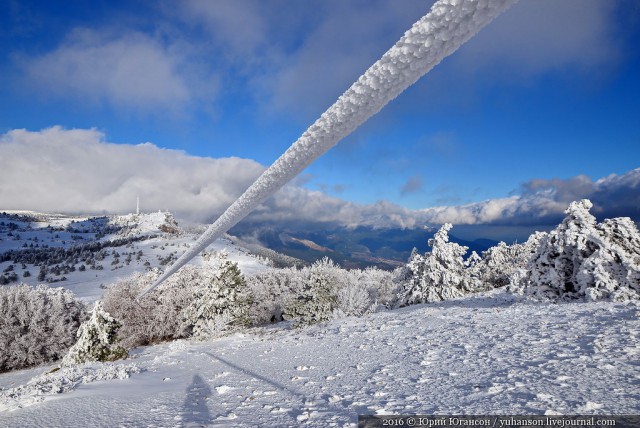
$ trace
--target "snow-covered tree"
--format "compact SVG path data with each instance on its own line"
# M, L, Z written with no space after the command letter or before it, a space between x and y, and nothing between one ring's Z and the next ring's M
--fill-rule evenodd
M508 245L503 242L483 252L482 258L470 267L473 276L475 276L482 285L482 289L488 289L506 286L512 291L516 290L526 273L531 256L536 252L540 239L547 234L540 232L534 232L525 243Z
M599 224L589 211L593 204L587 199L571 203L566 211L567 215L559 226L541 239L539 247L532 257L528 267L529 271L525 281L527 291L536 296L550 298L584 298L588 300L608 299L621 300L640 297L640 233L630 218L619 218L609 219Z
M281 321L285 319L296 319L300 325L320 322L312 313L317 309L315 305L324 306L321 302L329 303L327 311L321 318L325 320L332 317L353 316L362 316L381 307L391 307L397 295L397 286L393 273L374 268L345 270L326 258L315 263L312 267L277 269L271 269L248 276L247 281L254 298L250 311L251 324L257 325ZM329 313L330 308L334 308L332 313Z
M296 268L285 268L281 269L270 269L258 272L252 275L247 278L247 283L253 297L252 304L249 311L249 315L252 325L261 325L283 321L284 319L283 315L287 306L291 304L302 289L305 281L305 276L303 272Z
M180 227L172 214L167 212L165 214L164 223L157 228L162 232L173 235L179 236L181 233Z
M448 232L452 227L451 223L445 223L428 243L432 250L423 256L417 253L413 253L412 257L409 261L407 266L410 272L410 278L405 284L400 296L399 306L439 301L462 296L474 288L473 282L465 270L465 262L463 257L466 253L468 248L449 241Z
M23 284L15 286L0 287L0 372L23 368L60 359L74 343L79 326L86 317L86 306L68 290L61 288L49 288L43 285L32 287Z
M340 280L340 274L339 269L330 258L325 257L315 262L308 271L308 275L301 290L294 301L287 306L283 315L286 320L294 320L297 326L307 325L326 321L332 318L334 312L337 307L337 291Z
M207 280L194 290L194 298L188 306L183 311L184 324L192 330L192 334L197 338L203 338L219 336L249 324L248 312L251 302L251 297L245 280L236 263L228 260L225 254L220 254L215 261L215 266Z
M357 271L344 271L345 274L343 278L344 284L336 290L336 308L334 312L334 317L339 318L349 316L361 316L373 312L376 308L375 289L365 281L361 281Z
M184 330L182 319L182 311L191 301L193 297L193 287L197 284L201 275L196 267L188 266L172 278L170 283L141 298L137 299L141 291L155 280L159 274L156 270L142 273L136 273L129 277L120 280L108 288L103 298L104 308L122 324L119 333L119 344L128 349L138 346L184 337L188 335Z
M126 349L116 344L117 334L121 324L117 321L108 313L104 309L101 301L97 301L94 307L89 320L81 325L77 333L78 339L64 358L62 364L66 366L88 362L101 361L111 361L126 358L128 354Z

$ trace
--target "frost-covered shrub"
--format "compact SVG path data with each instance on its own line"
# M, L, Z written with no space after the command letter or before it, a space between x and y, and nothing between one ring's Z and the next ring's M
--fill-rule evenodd
M197 338L217 337L249 325L248 311L251 303L251 296L245 280L236 263L227 260L225 254L217 258L216 265L205 279L194 291L194 297L190 304L183 310L183 320L185 327L192 331L193 336Z
M285 269L270 269L256 273L247 277L247 283L253 297L251 305L249 309L249 318L252 325L263 325L284 320L283 314L286 307L292 303L298 293L302 290L304 282L304 275L299 269L293 268L287 268Z
M126 358L128 354L124 348L115 344L117 336L117 332L121 324L117 321L108 313L103 308L102 302L97 301L93 309L90 319L81 325L77 334L78 340L71 348L68 353L63 359L63 366L99 361L100 362L111 361Z
M585 199L570 204L566 212L567 216L559 226L541 239L539 247L532 257L528 267L529 272L524 281L528 293L539 297L555 299L560 298L568 299L583 298L587 300L610 299L615 300L640 299L640 233L630 218L619 218L609 219L599 224L589 211L593 204Z
M98 364L74 365L50 372L38 375L30 380L26 384L6 389L0 390L0 412L19 410L31 405L45 401L49 397L75 390L81 385L99 381L103 381L115 379L127 379L132 374L141 372L140 368L133 363L123 364L104 363Z
M358 272L353 272L345 271L344 282L342 286L336 290L336 300L337 306L334 313L334 317L338 318L348 316L361 316L373 312L376 307L375 294L375 289L364 281L359 281Z
M390 307L396 297L397 285L394 281L394 274L389 272L374 268L347 270L341 268L329 259L318 260L312 267L279 269L271 269L248 276L247 281L254 298L250 311L251 325L259 325L295 318L300 325L315 323L334 317L351 316L360 316L373 311L379 307ZM322 315L318 316L310 313L322 307Z
M186 265L151 292L138 299L142 291L157 279L159 272L138 273L119 281L108 289L103 299L105 309L122 324L119 334L119 343L128 349L132 347L192 336L195 330L200 331L203 321L211 313L211 306L204 301L213 297L217 289L221 293L231 293L226 298L231 306L240 306L231 310L232 320L223 319L218 316L212 318L213 323L206 329L220 330L220 323L232 325L246 325L244 313L247 309L243 297L237 296L237 291L224 290L228 285L233 289L237 289L237 283L234 277L239 271L236 264L227 260L225 254L215 254L207 258L206 263L200 266ZM235 298L235 304L230 300ZM197 303L203 307L197 308Z
M368 291L373 304L381 305L386 308L391 308L394 304L397 298L399 286L400 282L396 280L397 272L391 272L371 267L369 267L361 271L356 271L358 282L363 284Z
M297 326L309 325L329 320L333 317L333 313L337 308L337 291L341 282L341 269L326 257L321 260L316 261L309 269L303 269L303 285L296 298L287 305L283 314L283 317L288 320L294 320Z
M445 223L429 242L432 250L423 256L414 251L408 263L409 278L401 291L398 304L402 306L421 303L440 301L462 296L477 287L473 279L468 275L463 257L466 253L468 248L449 241L448 232L452 227L451 223Z
M474 264L469 267L471 275L477 278L483 289L489 289L507 286L513 291L518 287L523 278L526 274L529 262L532 256L536 252L540 239L547 234L540 232L536 232L530 236L526 243L508 245L503 242L483 252L482 258ZM466 264L470 264L468 260Z
M0 372L23 368L60 359L75 342L77 330L86 317L86 306L69 291L62 288L49 288L43 285L32 287L23 284L9 287L0 287Z
M138 346L186 337L189 333L184 331L182 316L182 310L189 304L193 297L193 287L202 281L200 269L193 266L187 265L152 292L139 299L140 293L158 277L158 272L137 273L127 278L120 280L108 289L103 298L104 308L122 324L118 334L119 343L128 349Z

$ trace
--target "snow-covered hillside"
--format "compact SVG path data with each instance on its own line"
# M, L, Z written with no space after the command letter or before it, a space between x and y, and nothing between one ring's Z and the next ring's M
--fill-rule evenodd
M44 283L69 289L78 297L88 302L93 302L101 297L106 286L133 273L168 265L188 249L196 239L197 234L182 231L169 212L162 212L99 217L54 215L22 211L0 213L0 286L12 283L25 283L31 285ZM208 252L225 250L230 260L238 263L243 273L248 274L265 269L267 261L250 255L246 249L234 245L227 239L220 239L207 248ZM198 257L194 264L202 264L202 258Z
M129 358L112 363L67 364L50 350L50 358L41 358L39 344L76 326L60 293L48 298L46 288L27 291L28 287L11 288L1 306L7 314L0 356L14 355L16 360L2 363L11 370L57 360L55 364L0 374L0 425L11 427L34 426L356 426L358 414L637 414L640 409L640 377L638 366L640 325L637 275L640 235L630 219L619 218L597 223L586 200L571 203L564 221L550 233L536 234L524 244L499 246L463 261L464 247L448 241L449 223L443 226L431 243L432 251L421 255L415 251L406 268L395 272L341 270L327 258L303 269L266 270L263 263L227 241L216 241L213 249L224 250L229 256L204 254L196 260L203 266L183 269L151 295L136 300L140 290L152 282L157 272L134 275L109 288L103 302L110 316L93 309L90 325L75 345L89 352L95 337L122 357L121 345L129 349ZM72 286L86 300L94 300L105 290L90 281L94 275L108 283L129 272L165 265L193 242L193 236L180 230L168 214L76 219L32 217L5 214L0 235L5 249L3 278L17 277L38 264L52 285ZM99 317L113 321L111 330L99 330ZM248 286L237 267L228 258L238 263L248 277ZM119 344L111 343L117 323ZM80 315L84 305L70 301ZM408 303L432 302L391 310ZM153 346L140 346L165 340L174 340Z
M179 341L135 350L129 360L111 364L98 364L58 371L38 380L39 386L12 389L56 366L1 374L0 422L5 427L44 426L54 427L115 426L145 426L168 427L193 426L313 426L356 426L357 414L637 414L640 409L640 374L638 367L640 324L638 303L599 302L554 304L539 303L497 291L472 297L378 313L361 319L348 318L296 331L282 324L207 342ZM41 393L53 384L66 394ZM117 379L108 381L92 380L113 377Z

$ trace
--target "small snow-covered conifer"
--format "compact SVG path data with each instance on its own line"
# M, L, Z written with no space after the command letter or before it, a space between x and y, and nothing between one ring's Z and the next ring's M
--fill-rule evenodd
M94 307L89 320L81 325L78 331L78 339L75 345L73 345L63 360L63 365L66 366L88 362L101 361L112 361L124 358L128 355L127 351L123 348L115 344L120 323L104 310L101 301L97 301Z
M217 266L214 267L212 273L203 284L194 291L194 299L183 311L184 324L191 328L194 337L201 339L223 335L239 327L247 326L249 323L248 312L251 302L251 296L245 280L236 263L228 260L225 254L219 254L216 261Z
M337 291L340 274L340 270L331 259L326 257L317 261L307 270L308 274L305 280L303 287L299 292L297 298L286 307L283 315L285 319L295 321L296 326L308 325L326 321L332 318L337 305Z
M465 262L463 258L468 248L449 241L448 232L452 227L451 223L445 223L428 243L433 250L422 256L417 253L413 254L408 266L411 274L402 291L399 301L400 306L422 303L434 302L462 296L473 288L465 271Z

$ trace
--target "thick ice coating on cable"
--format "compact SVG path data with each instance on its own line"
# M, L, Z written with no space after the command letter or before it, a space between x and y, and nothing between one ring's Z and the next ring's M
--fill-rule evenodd
M319 157L355 130L364 122L449 55L518 0L439 0L432 6L431 11L412 26L401 39L361 76L326 112L279 158L208 228L194 244L149 287L141 294L144 295L156 287L246 216L262 202L288 182Z

